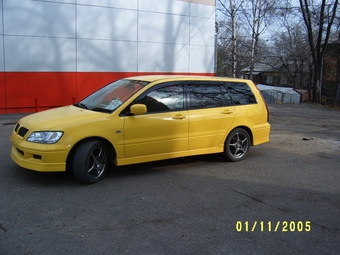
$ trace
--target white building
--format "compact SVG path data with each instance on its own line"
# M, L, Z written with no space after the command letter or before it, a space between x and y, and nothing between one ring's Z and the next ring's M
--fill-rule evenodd
M116 79L128 76L160 73L214 75L215 33L215 17L216 5L215 0L57 0L2 0L0 23L1 34L0 45L0 113L7 113L33 111L37 108L41 109L70 104L81 99L93 91Z

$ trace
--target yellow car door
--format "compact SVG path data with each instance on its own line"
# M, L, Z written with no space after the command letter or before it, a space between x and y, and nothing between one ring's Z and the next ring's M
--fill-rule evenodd
M234 120L235 114L235 109L231 100L222 84L214 82L196 82L188 85L188 89L189 95L188 99L189 103L189 150L205 149L217 147L224 143L225 139Z
M124 123L124 138L125 158L149 156L164 154L174 155L172 154L183 152L188 150L188 113L184 106L184 93L182 85L170 83L172 84L164 84L154 87L135 100L134 104L141 104L146 106L147 112L143 114L135 114L131 116L126 116Z

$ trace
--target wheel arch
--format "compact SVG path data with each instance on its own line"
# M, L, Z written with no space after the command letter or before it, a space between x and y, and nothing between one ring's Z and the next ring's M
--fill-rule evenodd
M251 140L250 143L251 146L253 146L253 134L250 128L246 126L244 126L240 125L242 126L237 126L233 128L233 129L229 131L228 135L226 137L224 142L226 143L227 140L230 133L231 133L236 129L241 128L245 130L249 135Z
M68 154L67 156L66 163L66 171L71 172L72 172L72 166L74 155L78 147L82 144L88 141L94 140L98 140L104 143L104 144L107 149L109 160L110 161L112 162L115 158L117 154L116 155L116 151L113 145L106 139L102 137L96 136L92 136L94 137L88 137L78 141L72 148Z

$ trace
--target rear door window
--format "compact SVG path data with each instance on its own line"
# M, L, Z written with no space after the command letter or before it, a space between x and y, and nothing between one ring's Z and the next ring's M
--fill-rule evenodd
M194 109L213 108L227 106L232 104L230 97L224 87L219 83L199 82L195 84L188 84L189 98L189 109Z

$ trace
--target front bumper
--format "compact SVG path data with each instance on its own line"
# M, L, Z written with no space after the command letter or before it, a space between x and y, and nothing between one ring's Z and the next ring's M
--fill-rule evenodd
M66 161L70 146L65 145L61 144L39 144L31 143L17 137L16 134L12 134L11 138L12 144L11 153L11 157L14 162L21 167L27 169L42 172L59 172L66 171Z

